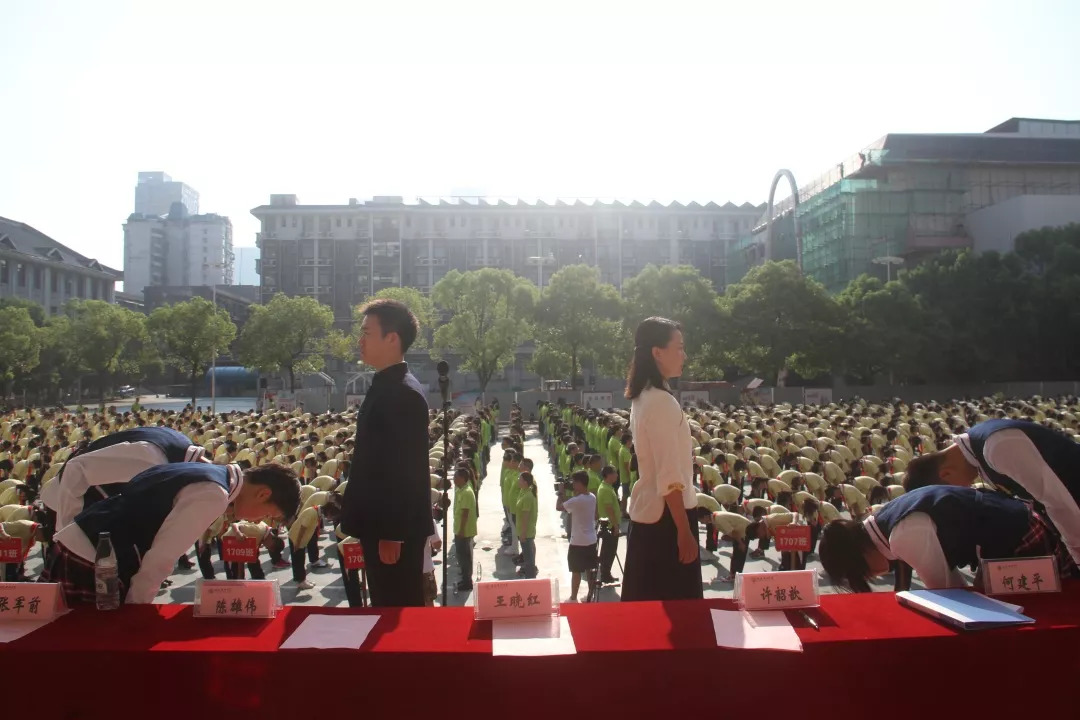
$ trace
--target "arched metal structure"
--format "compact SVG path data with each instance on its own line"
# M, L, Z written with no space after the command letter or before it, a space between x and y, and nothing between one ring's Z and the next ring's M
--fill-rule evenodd
M795 239L796 238L797 266L802 273L802 242L797 211L799 200L798 186L792 172L787 169L780 169L773 178L769 192L766 227L766 245L765 260L773 260L773 230L774 198L777 186L781 178L786 178L791 190L793 201L792 211L793 215Z

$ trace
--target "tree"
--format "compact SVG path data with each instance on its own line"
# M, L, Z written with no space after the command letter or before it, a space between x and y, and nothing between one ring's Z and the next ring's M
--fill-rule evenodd
M421 351L431 347L431 339L434 332L436 313L433 301L415 288L401 287L383 288L374 295L373 299L384 299L395 300L404 304L417 318L419 325L419 332L411 349ZM354 312L353 339L358 340L361 326L358 307Z
M538 294L534 284L506 269L486 268L464 273L453 270L436 283L432 291L434 305L446 320L434 332L433 344L436 351L453 351L461 357L461 370L475 373L483 393L492 377L513 361L517 348L530 337L532 319Z
M14 307L15 308L23 308L28 311L36 327L43 327L47 320L44 308L41 304L28 299L13 297L8 297L4 298L0 298L0 308Z
M768 381L782 383L782 373L788 368L807 378L832 370L839 356L843 327L842 309L821 284L802 275L792 260L780 262L767 262L751 269L741 281L728 287L720 303L724 331L721 342L733 364L759 375Z
M844 371L863 382L873 383L876 376L887 373L892 384L897 379L910 379L923 377L924 368L923 360L928 350L926 343L926 331L929 321L915 297L907 286L898 281L883 283L880 279L867 275L862 275L851 282L836 299L845 311L848 324L842 360Z
M67 344L74 363L85 373L93 375L98 381L99 401L104 404L105 394L110 378L118 372L124 371L130 374L133 351L148 343L145 317L137 313L101 300L73 300L66 303L65 310L71 320Z
M537 368L552 369L559 366L550 364L561 356L569 359L567 368L572 388L577 388L578 369L585 363L591 363L596 370L608 374L617 374L628 358L627 333L621 321L623 309L618 293L612 285L601 282L598 269L585 265L575 265L562 268L553 275L543 293L536 315L536 342L540 363L534 358L532 369L542 375Z
M220 352L228 348L235 338L237 329L226 310L214 307L213 303L201 297L194 297L189 300L172 305L160 307L153 311L146 323L153 342L161 354L164 363L188 374L193 407L196 403L198 394L197 390L199 378Z
M8 306L0 308L0 377L3 381L3 391L5 398L10 394L11 384L16 377L33 369L39 363L40 341L39 331L35 324L28 309L24 307Z
M319 372L324 366L324 352L340 357L350 345L340 332L333 330L334 317L332 309L311 297L290 297L278 292L266 305L253 306L251 315L241 332L237 348L237 356L243 364L264 373L272 373L284 370L288 373L290 390L296 390L296 374Z
M683 325L688 358L684 378L719 379L723 374L710 360L712 354L709 341L719 330L719 317L718 297L710 281L692 266L658 266L650 264L623 285L626 329L632 334L638 324L647 317L660 316L674 320Z

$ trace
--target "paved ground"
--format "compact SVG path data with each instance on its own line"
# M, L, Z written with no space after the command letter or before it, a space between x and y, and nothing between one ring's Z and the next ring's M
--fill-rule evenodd
M566 562L568 542L563 536L561 514L555 510L554 475L549 459L535 428L531 426L525 448L526 455L535 461L534 471L539 493L539 514L537 528L537 564L541 575L558 579L562 601L568 600L570 576ZM478 534L472 564L480 564L480 579L512 579L516 577L511 558L498 553L503 518L498 480L503 452L497 447L492 449L488 475L479 494ZM330 568L308 570L308 578L317 586L312 590L298 591L290 569L272 570L264 552L262 556L266 577L280 581L284 603L325 606L343 606L347 604L335 550L326 551L331 545L324 533L321 544L322 556L330 562ZM722 543L719 553L714 554L701 550L705 598L732 597L732 582L721 582L717 579L730 565L730 544ZM167 603L193 602L194 583L201 575L197 569L176 571L171 578L173 585L159 594L156 602ZM451 551L449 555L449 605L464 605L472 602L472 593L457 593L453 589L461 575ZM747 559L745 571L752 572L775 570L779 567L780 555L771 547L762 559ZM36 549L27 565L28 572L35 577L41 572L41 555ZM601 601L619 600L620 584L601 589ZM624 542L620 541L618 560L612 573L621 578L620 564L625 558ZM442 567L441 554L435 559L436 576L442 598ZM878 582L877 589L892 590L892 579L890 575ZM220 579L225 579L222 567L215 556L214 565ZM836 592L823 579L822 592ZM820 565L814 558L807 567L818 569Z

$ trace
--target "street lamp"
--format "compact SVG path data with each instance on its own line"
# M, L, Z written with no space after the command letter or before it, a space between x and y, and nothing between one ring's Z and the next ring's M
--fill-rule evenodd
M892 274L891 269L893 265L903 265L905 261L902 257L888 255L874 258L872 262L879 265L884 264L887 269L887 282L891 282L892 278Z

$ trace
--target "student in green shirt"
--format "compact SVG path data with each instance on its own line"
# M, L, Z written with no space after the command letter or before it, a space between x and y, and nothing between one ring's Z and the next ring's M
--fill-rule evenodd
M589 477L589 484L588 486L589 492L595 495L603 483L601 476L602 470L604 466L603 459L599 454L587 456L586 461L586 467Z
M521 545L521 567L518 574L523 577L531 579L537 577L538 570L535 564L535 541L537 514L538 508L536 482L531 472L525 471L520 474L518 484L519 490L515 504L515 521Z
M504 525L501 533L503 550L514 545L513 539L512 514L513 508L510 498L512 488L516 481L517 472L516 468L517 460L516 452L512 449L507 447L507 443L504 439L504 452L500 478L500 484L502 503L504 510Z
M453 503L454 521L453 529L455 553L462 579L456 587L459 592L472 591L472 551L477 525L477 507L475 494L471 486L468 472L460 469L455 473L454 480L456 490Z
M619 452L622 446L622 440L623 430L620 428L615 428L612 433L607 445L607 464L617 468L619 460Z
M603 481L596 495L597 501L597 514L601 521L608 520L609 527L602 530L600 534L601 547L600 552L600 558L601 582L607 584L614 583L619 580L610 573L616 556L621 529L622 513L615 488L619 476L613 466L605 466L602 471L602 477Z

